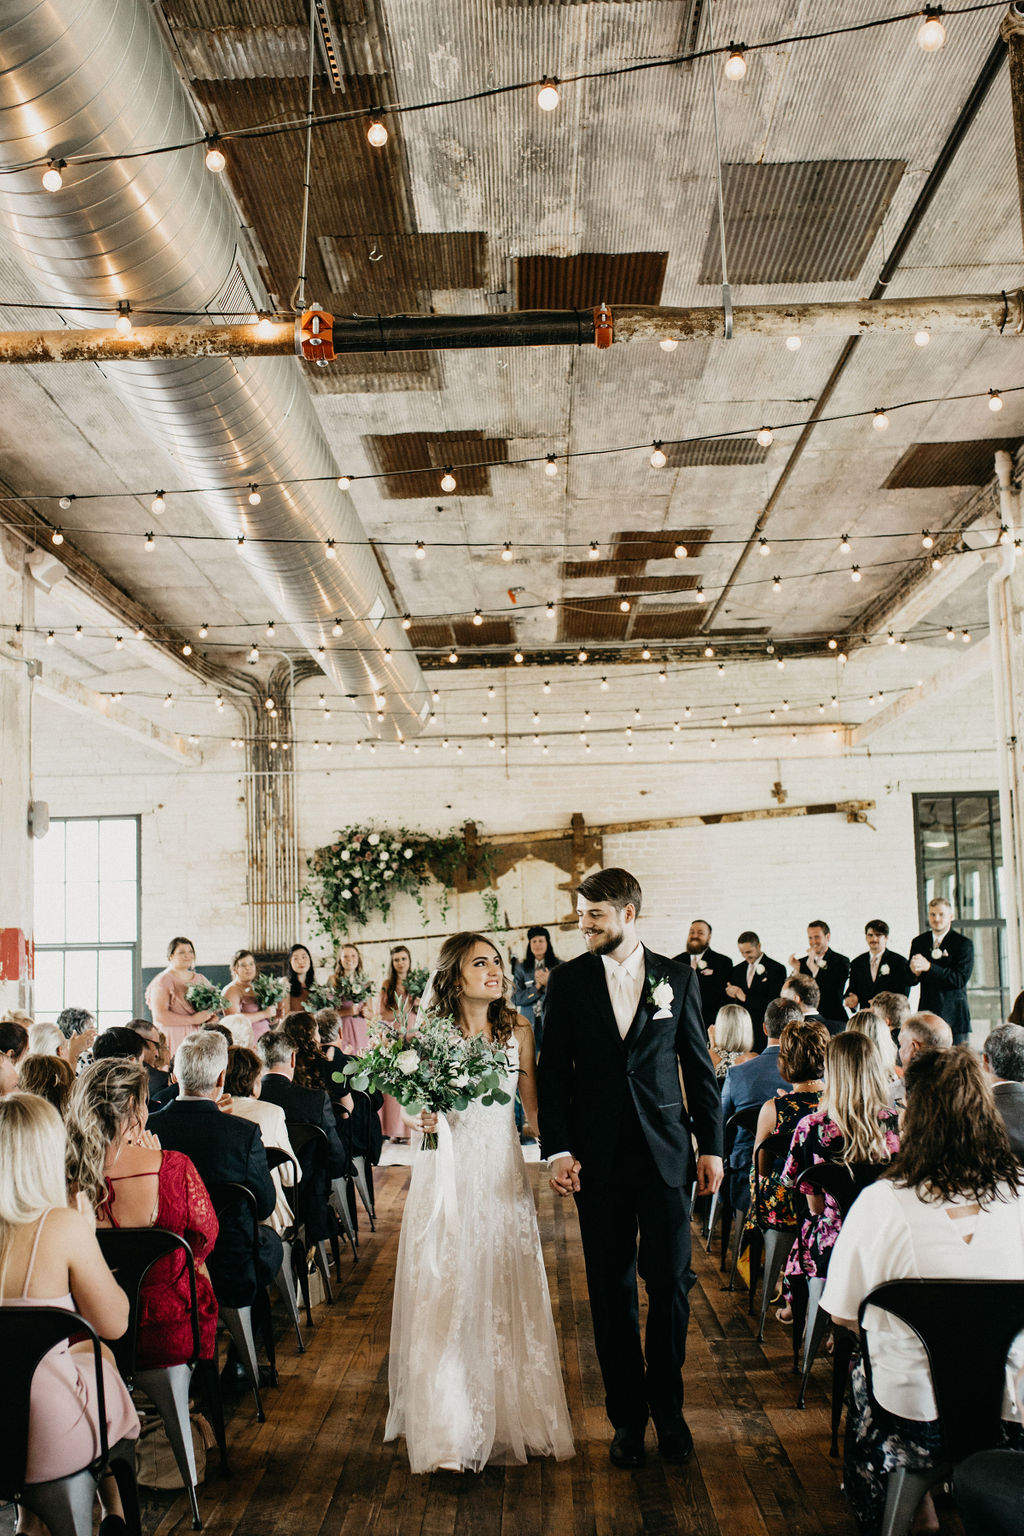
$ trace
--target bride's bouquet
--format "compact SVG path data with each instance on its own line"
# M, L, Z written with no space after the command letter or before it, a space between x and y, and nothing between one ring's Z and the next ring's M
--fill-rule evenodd
M355 1091L374 1089L391 1095L412 1115L423 1109L442 1115L451 1110L464 1110L474 1098L486 1105L508 1103L510 1096L502 1089L502 1073L509 1069L505 1051L482 1035L463 1036L451 1017L427 1013L418 1023L415 1034L407 1035L405 1011L401 1011L393 1025L379 1020L365 1053L349 1061L335 1080L341 1082L348 1076ZM423 1148L437 1150L437 1133L426 1133Z
M221 990L211 983L195 983L186 988L185 999L197 1013L211 1011L223 1014L228 1011L228 1004Z
M282 1001L288 988L288 980L282 976L275 976L265 973L258 973L252 983L253 993L261 1009L267 1009L275 1007Z

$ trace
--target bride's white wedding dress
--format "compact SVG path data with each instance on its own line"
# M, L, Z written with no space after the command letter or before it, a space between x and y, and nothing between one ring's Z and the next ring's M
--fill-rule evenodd
M390 1406L384 1440L405 1436L411 1472L426 1473L446 1463L477 1471L488 1463L523 1463L529 1454L570 1458L574 1450L535 1212L510 1099L508 1104L484 1106L477 1100L439 1125L439 1147L435 1152L416 1150L403 1218L396 1271L389 1368ZM519 1052L514 1038L507 1048L510 1070L503 1087L514 1096Z

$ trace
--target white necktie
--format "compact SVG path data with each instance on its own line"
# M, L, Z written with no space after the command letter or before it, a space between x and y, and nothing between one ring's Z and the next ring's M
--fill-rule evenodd
M617 1027L621 1038L625 1038L632 1024L631 996L628 987L629 978L623 966L617 965L610 973L610 997Z
M872 982L877 979L877 975L879 963L879 957L872 955L870 961L870 969Z

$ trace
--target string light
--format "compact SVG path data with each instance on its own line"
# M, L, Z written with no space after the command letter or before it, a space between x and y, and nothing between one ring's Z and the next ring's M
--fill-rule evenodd
M256 506L261 503L262 498L256 483L250 483L248 498L249 505Z
M407 613L403 615L401 623L404 631L410 631L412 624L411 616Z
M199 626L198 633L199 638L203 639L207 638L209 631L208 625L204 622Z
M938 571L942 566L942 560L940 556L936 555L930 561L932 571Z
M458 663L458 655L456 651L452 650L448 656L448 660L449 664L454 665Z
M850 553L851 547L849 536L845 533L841 538L839 549L843 553Z
M244 533L239 533L236 538L236 546L239 551L244 547L245 539Z
M163 513L166 509L165 493L161 490L157 490L151 504L151 510L154 514L159 515Z
M961 633L961 641L965 644L969 644L971 640L971 636L969 630L965 629Z
M552 478L558 476L558 463L554 454L548 454L544 468L545 475Z
M834 651L838 648L838 642L833 636L828 639L827 645L829 650Z
M745 45L730 42L729 47L730 51L724 66L724 76L731 81L737 82L743 79L747 71L747 66L745 56Z
M152 551L155 547L155 540L152 532L148 532L145 537L144 547L146 551Z
M142 641L145 637L145 632L141 625L135 629L135 639L138 641Z
M550 695L552 690L551 689L551 685L549 681L545 681L543 684L543 688L542 690L545 695Z
M129 301L118 301L118 314L115 324L115 330L122 336L129 334L132 328L131 313L131 307Z
M181 652L183 656L188 657L192 655L193 649L190 642L186 641L181 648Z
M901 638L899 646L900 651L904 653L907 651L908 645L906 638Z
M351 482L351 478L347 475L344 474L338 477L337 484L340 490L346 491L350 488Z
M887 430L889 426L889 420L883 408L875 408L872 423L874 429L879 432L883 432Z
M577 654L577 659L581 664L586 662L588 659L588 652L584 649L580 649Z
M725 671L724 666L722 662L719 662L717 668L718 676L723 678Z
M697 603L702 604L706 601L703 585L699 584L695 594L695 599Z
M925 18L917 33L917 42L922 51L933 52L940 50L946 41L945 27L941 19L944 10L941 6L926 6L921 13Z
M73 495L65 494L59 498L58 506L65 511L70 509L75 498Z
M45 190L54 193L60 190L63 185L62 171L66 166L66 160L58 158L50 159L42 178L42 184Z
M78 624L75 628L75 639L80 640L84 638L82 625Z
M496 691L493 686L489 686L487 692L489 699L494 699L496 695Z
M663 669L659 671L658 678L659 682L663 684L667 683L667 672Z
M772 584L773 592L777 593L781 592L782 586L780 575L776 575L773 577Z
M445 466L440 482L440 488L442 492L449 493L454 492L457 482L450 466Z
M641 652L641 658L645 661L650 660L651 656L650 649L645 645Z
M767 540L763 535L759 537L758 543L759 553L762 557L767 557L771 551Z
M990 411L995 413L1003 410L1003 401L1001 396L998 391L994 389L988 390L988 404Z
M480 627L483 623L483 618L481 610L477 608L474 613L472 620L473 626Z
M553 617L555 613L555 604L553 600L548 600L546 606L546 610L548 617Z
M373 148L383 148L388 141L389 133L387 127L379 117L374 117L367 131L367 141Z
M919 347L926 347L930 342L930 332L923 329L916 332L914 336L915 344Z
M623 597L620 601L619 608L621 613L629 613L631 605L629 599Z
M781 656L777 658L776 663L777 669L781 671L785 670L786 664L785 659Z
M165 708L170 708L173 702L173 696L170 692L165 697L163 703Z
M55 642L55 633L52 629L47 632L45 643L52 646Z
M946 631L946 637L948 641L953 641L956 637L955 631L952 625L948 625Z
M340 618L336 618L332 627L332 636L336 638L340 637L343 632L343 627Z
M588 559L595 560L599 558L599 547L596 541L591 541L588 553Z
M542 111L549 112L556 110L560 104L560 97L557 87L557 79L544 77L536 99L537 105Z
M225 703L223 696L224 695L218 694L216 700L216 708L219 713L223 711Z
M893 631L889 630L887 633L887 644L891 646L895 645L895 636Z
M924 549L929 550L934 547L934 538L926 529L922 535L922 545Z
M268 639L272 639L275 637L276 629L275 622L271 619L267 621L265 633Z
M205 164L208 171L217 174L224 170L227 162L224 154L218 146L218 135L210 135L207 140L208 147L205 157Z
M520 665L524 663L524 655L521 650L517 650L514 654L513 661L514 659L515 664Z
M256 328L257 336L261 339L267 339L273 335L273 325L270 319L267 315L261 315L257 323Z
M324 553L326 559L331 560L336 559L336 552L335 541L332 537L326 541Z
M609 685L606 677L602 676L600 680L600 687L601 691L608 691Z
M769 426L765 425L758 431L756 439L759 445L766 448L772 445L774 439L774 435L772 430Z
M64 541L64 535L62 529L58 526L53 531L51 535L51 540L52 544L59 547Z
M667 457L663 450L661 440L655 440L653 444L652 450L649 461L652 467L657 468L665 467L667 463Z
M692 709L688 704L684 709L684 718L688 720L692 717Z
M802 344L801 336L793 334L787 337L785 344L788 350L795 352L799 350Z
M703 654L706 659L712 659L714 656L714 647L709 643L705 646Z
M661 338L659 345L660 349L668 353L674 352L677 348L679 344L677 338L669 336Z
M854 583L858 583L862 579L859 565L855 565L852 566L850 574L851 579Z
M416 540L415 557L419 560L425 559L425 555L426 553L424 544L422 540Z
M503 562L507 563L512 561L514 557L514 553L511 543L506 541L503 546L501 553L501 558Z
M251 647L248 654L248 659L251 664L258 663L260 658L260 652L255 642Z

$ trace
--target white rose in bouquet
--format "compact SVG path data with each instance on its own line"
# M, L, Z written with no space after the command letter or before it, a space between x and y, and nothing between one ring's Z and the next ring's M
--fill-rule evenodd
M411 1076L418 1070L420 1063L419 1054L414 1050L410 1049L401 1053L396 1059L395 1064L400 1072L407 1076Z

